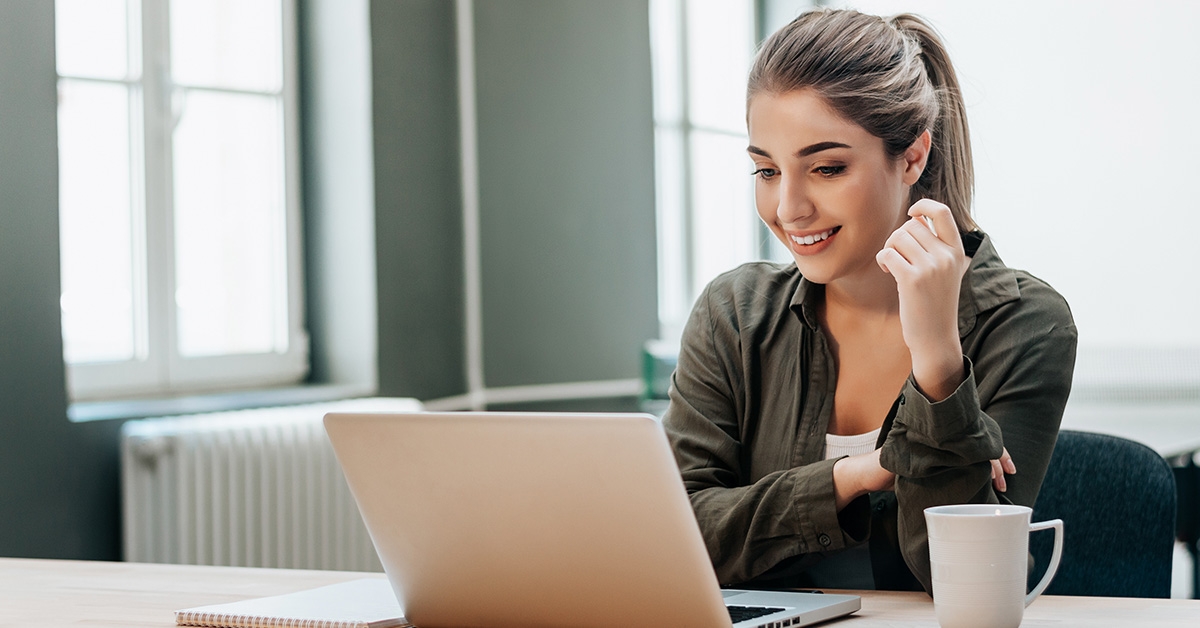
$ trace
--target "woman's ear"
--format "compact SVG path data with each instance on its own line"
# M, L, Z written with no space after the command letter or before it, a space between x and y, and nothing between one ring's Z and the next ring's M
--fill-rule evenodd
M931 132L927 128L905 151L903 155L905 166L902 179L905 185L912 186L918 181L927 163L931 147Z

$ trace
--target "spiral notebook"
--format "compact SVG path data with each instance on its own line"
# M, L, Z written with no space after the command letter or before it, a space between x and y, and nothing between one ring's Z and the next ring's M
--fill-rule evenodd
M366 578L287 594L184 609L175 612L176 625L185 626L203 626L218 628L387 628L411 626L405 619L388 581L383 578Z

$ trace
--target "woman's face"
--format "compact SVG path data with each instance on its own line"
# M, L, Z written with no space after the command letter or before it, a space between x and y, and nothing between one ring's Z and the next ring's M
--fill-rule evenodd
M749 154L755 165L755 193L757 210L761 219L791 252L801 272L810 281L826 284L841 278L881 272L874 257L882 249L889 235L907 220L909 186L917 180L924 165L924 154L917 155L917 163L911 163L913 148L900 158L888 157L882 140L854 123L841 118L814 91L803 89L781 94L761 93L751 98L748 107Z

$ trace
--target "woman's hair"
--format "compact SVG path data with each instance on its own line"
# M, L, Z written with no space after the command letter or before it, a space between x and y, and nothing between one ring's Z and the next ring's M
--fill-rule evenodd
M898 158L927 128L931 131L932 145L925 169L910 191L910 203L927 197L949 205L961 232L977 229L971 213L974 176L966 114L958 81L944 45L934 28L917 15L901 14L886 19L849 10L817 10L804 13L769 37L757 53L748 80L747 101L760 92L780 94L803 88L813 89L841 116L883 140L888 155Z

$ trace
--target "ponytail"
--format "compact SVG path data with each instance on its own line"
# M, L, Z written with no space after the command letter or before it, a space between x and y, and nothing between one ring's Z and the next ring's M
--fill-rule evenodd
M924 172L910 192L910 203L927 197L949 205L961 232L978 229L971 215L974 180L966 112L957 78L942 41L934 29L920 17L905 13L886 20L849 10L824 10L806 12L765 40L754 60L748 81L747 100L762 91L779 94L808 87L820 94L836 112L883 140L886 152L893 157L900 157L925 130L931 131L932 145Z
M969 211L972 206L974 186L973 163L965 105L957 77L944 44L932 26L914 14L898 14L887 21L900 32L916 41L927 76L938 99L939 113L931 130L933 140L925 171L912 189L911 203L927 197L946 204L951 208L960 231L970 231L978 229Z

